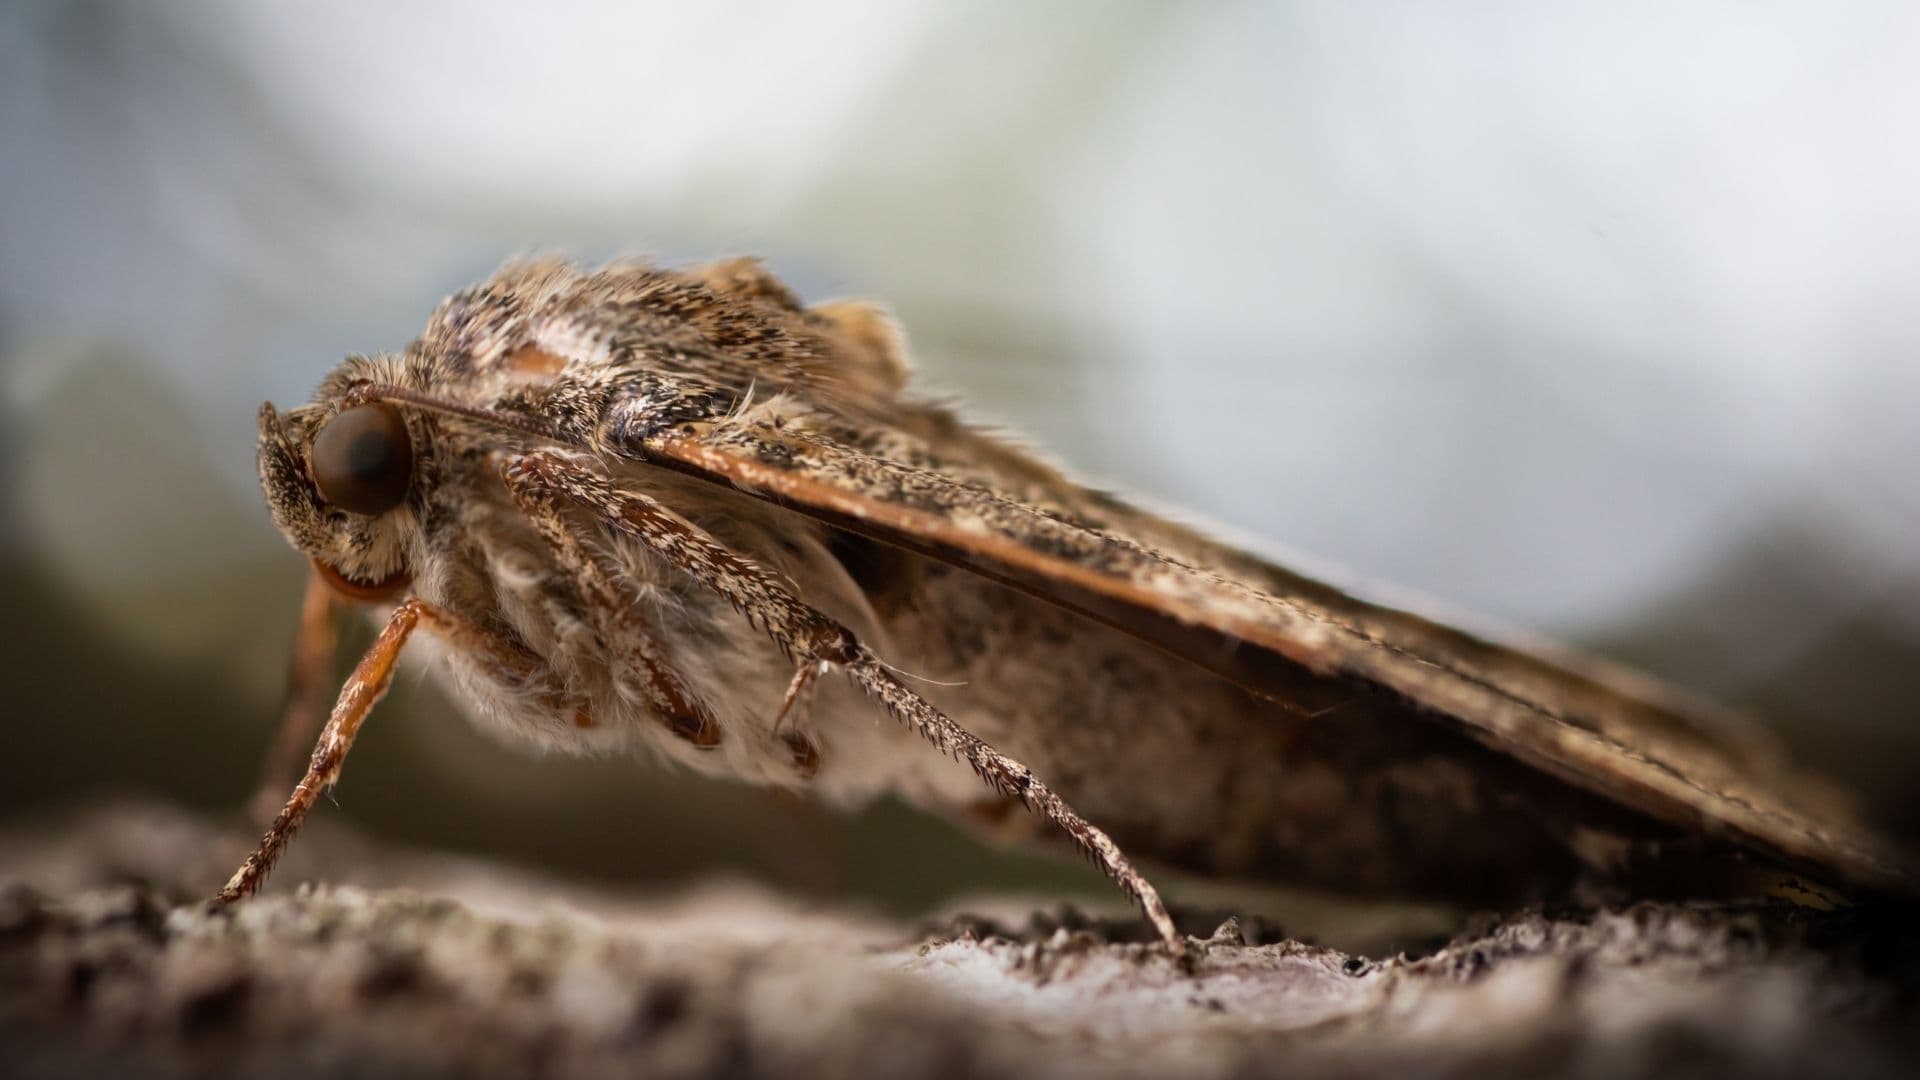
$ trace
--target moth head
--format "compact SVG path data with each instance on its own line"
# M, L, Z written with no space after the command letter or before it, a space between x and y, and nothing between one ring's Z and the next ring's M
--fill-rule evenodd
M406 410L386 402L355 403L345 393L323 394L318 401L281 414L267 403L259 413L258 467L263 489L274 522L295 548L308 556L323 576L348 596L369 600L390 598L404 592L411 578L406 558L407 538L417 530L420 508L421 430Z

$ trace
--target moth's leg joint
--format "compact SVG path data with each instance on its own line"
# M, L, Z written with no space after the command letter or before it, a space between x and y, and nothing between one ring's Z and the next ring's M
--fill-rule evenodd
M848 629L836 624L823 623L810 626L806 646L807 655L816 660L838 667L852 663L863 651L855 635Z

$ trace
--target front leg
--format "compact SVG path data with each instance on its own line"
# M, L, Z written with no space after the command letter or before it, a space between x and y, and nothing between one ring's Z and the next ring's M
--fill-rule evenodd
M827 664L842 671L893 715L943 752L966 761L993 790L1014 797L1062 829L1140 907L1175 956L1185 957L1187 949L1156 891L1105 833L1081 817L1023 764L1006 757L943 714L900 682L848 629L801 601L769 572L725 547L706 532L649 497L613 487L603 476L554 451L533 451L511 459L504 470L509 486L536 499L563 498L590 510L610 527L634 538L672 565L722 596L801 665Z
M571 701L551 678L542 660L519 644L493 634L448 611L412 597L401 602L347 680L312 753L307 770L257 847L216 898L227 904L257 892L321 793L339 780L345 758L368 714L389 689L400 653L413 632L423 624L451 648L470 654L500 675L549 696L556 706L568 704L583 711L585 706Z

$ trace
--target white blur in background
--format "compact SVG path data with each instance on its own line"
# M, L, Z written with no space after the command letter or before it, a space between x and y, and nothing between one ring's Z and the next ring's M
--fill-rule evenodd
M129 611L117 598L160 579L214 583L238 564L300 569L265 522L252 473L253 414L261 399L297 403L342 354L402 346L438 299L517 252L652 253L671 261L760 253L812 298L851 293L885 299L906 323L927 388L956 395L1101 482L1493 618L1595 645L1761 711L1815 745L1836 733L1912 749L1911 673L1920 638L1920 10L1909 4L1263 4L266 4L15 3L0 14L0 345L4 346L6 557L46 575L105 632L151 654L213 666L212 653L254 639L288 612L234 628L225 608Z

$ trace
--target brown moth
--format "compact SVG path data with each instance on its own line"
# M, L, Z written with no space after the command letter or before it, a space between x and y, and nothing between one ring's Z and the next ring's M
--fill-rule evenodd
M1611 889L1833 895L1912 890L1907 863L1862 826L1833 788L1792 768L1748 722L1596 661L1517 650L1412 614L1366 602L1075 484L1037 458L910 394L902 336L876 307L850 301L807 306L754 261L672 271L632 262L589 272L553 260L517 263L441 304L421 338L396 355L348 358L304 407L260 412L259 471L275 523L315 568L296 651L287 738L303 739L315 721L338 598L386 607L385 626L340 693L301 783L221 898L252 894L341 763L409 636L423 629L443 646L442 672L474 719L544 746L579 752L645 752L711 773L852 802L888 789L937 810L992 817L1018 802L1067 835L1137 903L1174 954L1187 949L1156 892L1122 850L1201 874L1487 903Z

